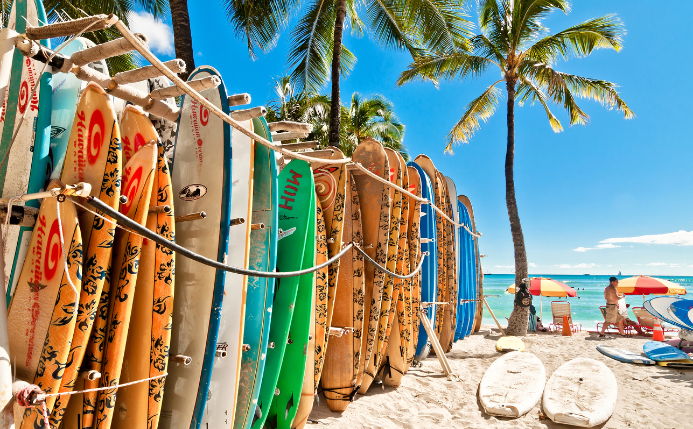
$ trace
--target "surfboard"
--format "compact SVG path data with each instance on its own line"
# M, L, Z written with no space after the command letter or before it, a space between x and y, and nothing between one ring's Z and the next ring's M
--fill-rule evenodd
M291 337L292 342L291 346L300 346L301 356L308 340L310 297L313 275L307 275L281 278L276 283L267 356L257 406L256 417L252 424L253 429L262 429L267 421L274 427L288 427L291 421L287 419L288 413L293 412L292 418L298 405L305 366L305 362L299 364L300 357L296 357L296 347L292 347L290 359L285 356L294 313L297 308L304 319L305 329L305 337L300 336L298 332ZM314 265L314 257L306 258L303 253L314 254L315 248L314 240L315 228L315 195L313 175L309 164L301 160L293 160L283 168L278 177L279 201L278 209L279 227L277 259L277 272L294 271ZM279 387L280 371L284 364L290 365L293 377L284 379ZM301 284L299 280L309 278L308 288ZM298 295L304 300L302 308L298 303ZM292 382L297 380L296 390L292 389ZM288 405L293 398L293 407Z
M242 353L242 357L234 423L234 429L246 429L250 427L255 411L266 359L275 283L275 279L250 276L248 280L247 287L243 343L250 347ZM277 258L277 224L278 220L277 207L278 201L276 160L273 151L263 145L255 144L253 188L253 203L252 224L263 224L264 228L251 229L250 238L250 251L249 269L270 272L276 270ZM255 133L271 140L271 135L264 118L253 119Z
M309 329L309 338L305 356L305 371L299 403L295 418L290 428L304 428L313 407L315 395L319 384L319 374L322 370L326 340L329 330L326 324L328 295L328 268L324 267L314 273L314 290L311 307ZM319 195L316 191L316 232L315 236L316 246L316 266L329 260L325 235L326 231L323 213L319 200Z
M598 345L597 350L604 355L621 362L627 363L631 363L647 365L654 365L657 363L655 361L639 354L630 351L608 346Z
M27 257L19 275L18 285L9 304L7 321L10 344L10 353L17 379L30 381L46 393L55 393L59 391L64 368L67 362L76 321L74 310L79 298L78 292L81 287L82 269L82 239L75 206L69 199L59 204L57 199L52 197L43 199L29 245ZM23 419L15 415L15 421L22 421L21 428L44 427L41 407L25 408ZM48 413L52 412L57 397L47 397L45 403ZM61 233L64 240L64 248L61 242Z
M591 427L599 425L607 421L613 413L616 403L618 392L618 387L616 379L612 371L603 363L592 359L584 358L576 358L562 365L552 374L545 387L543 397L543 411L552 420L557 423L583 427Z
M672 303L669 307L668 311L671 316L679 321L688 329L693 329L693 300L682 299Z
M132 314L143 242L141 236L119 228L116 232L113 247L113 263L111 269L111 287L107 333L104 345L104 356L99 384L101 388L120 384L124 356ZM150 142L141 147L123 167L122 194L127 197L127 201L122 203L119 211L141 225L146 225L153 185L156 180L157 150L156 142ZM95 421L98 427L107 429L111 425L114 414L118 388L100 391L98 395ZM135 324L132 329L140 329Z
M688 354L679 349L668 344L656 341L648 341L643 346L643 350L647 357L657 362L661 362L686 360L690 360Z
M364 318L364 258L353 248L340 258L340 267L334 305L334 311L331 327L345 329L340 336L331 337L326 354L321 382L328 407L334 412L344 412L358 389L357 381L362 355L362 337L368 334L363 332ZM358 193L354 177L347 173L344 210L343 234L344 240L363 245L362 223Z
M118 209L119 203L122 168L121 134L109 96L98 84L90 83L82 91L79 102L74 107L73 123L68 127L67 146L64 151L65 157L61 162L60 180L67 185L85 181L92 186L92 194L114 209ZM101 354L95 350L97 343L90 344L90 339L104 339L107 321L108 292L102 307L103 312L98 311L106 281L109 276L115 228L115 224L95 215L88 210L79 215L80 228L84 246L84 263L78 315L69 358L63 374L61 392L68 392L74 389L84 390L84 381L78 377L81 368L100 370ZM81 423L83 394L60 396L56 402L51 418L52 425L59 426L65 415L69 424L78 427ZM92 337L92 332L96 321L98 334ZM96 399L96 392L87 397Z
M346 189L346 167L342 164L328 164L314 169L314 179L319 202L321 206L325 223L328 254L330 259L341 251L343 232L345 195ZM330 328L332 320L341 258L337 262L329 265L328 272L326 327ZM323 356L318 359L318 371L315 375L316 385L319 381L329 338L326 331L325 346L317 353ZM343 154L338 148L333 148L333 154L331 159L339 160L344 158Z
M220 322L216 347L217 353L226 353L225 357L218 356L215 360L211 377L207 402L205 406L206 410L201 418L201 428L232 426L235 415L235 408L241 364L242 345L247 285L247 277L230 273L227 277L221 307ZM233 127L232 134L233 155L231 209L231 225L229 231L227 258L227 264L247 269L249 261L252 205L254 141ZM252 120L240 122L247 129L253 130Z
M144 240L141 251L130 323L133 329L129 330L122 364L121 383L125 383L160 376L166 373L171 332L171 314L174 298L175 272L175 257L172 251L149 240ZM149 213L146 218L146 228L170 240L175 240L175 230L171 181L163 146L158 140L158 135L148 118L140 108L130 105L125 110L120 123L122 132L123 150L127 162L139 149L139 145L154 141L157 146L157 161L149 207L166 206L171 208L171 212ZM113 420L112 428L128 428L158 425L165 381L164 377L145 383L138 383L118 393L115 408L117 412Z
M354 175L361 213L364 251L381 266L386 266L388 253L388 243L390 219L390 189L383 184L364 175ZM359 372L356 382L356 386L362 386L365 378L365 373L370 366L371 360L375 360L374 354L378 353L377 346L379 331L380 312L385 279L385 274L368 262L364 262L364 330L362 337L361 358ZM357 147L352 156L353 161L361 164L370 171L381 178L388 180L390 168L387 154L380 143L371 139L365 139ZM372 372L368 378L375 376ZM370 385L371 380L366 383Z
M454 301L452 298L449 304L454 316L451 320L450 347L448 351L452 349L452 345L456 340L456 331L459 320L464 317L460 312L460 301L465 294L463 280L460 276L460 261L461 247L459 231L460 227L450 224L449 229L451 237L451 242L453 246L453 268ZM458 204L456 187L452 179L448 176L444 176L447 190L447 202L448 208L451 212L450 217L454 220L456 224L460 224L460 216Z
M386 275L382 294L377 338L373 355L365 370L359 393L364 395L372 383L379 370L386 351L386 346L389 336L391 307L396 304L398 296L395 296L394 279L391 275ZM387 187L390 197L390 218L387 243L387 259L386 266L387 270L395 272L397 263L399 232L401 220L402 196L400 192L391 187ZM397 186L401 187L402 174L396 152L389 148L384 148L388 160L389 170L389 181Z
M52 76L48 67L43 74L44 64L23 55L19 50L15 50L12 61L10 81L0 114L0 126L2 133L0 144L0 161L7 156L6 164L0 165L0 190L3 197L10 197L37 192L45 188L53 168L50 153L50 118L52 97L50 82ZM8 303L16 286L32 234L32 227L8 226L5 238L6 247L5 260L6 279L8 283L6 290L6 296ZM14 1L7 26L21 34L25 32L27 26L43 26L47 21L42 2L38 0ZM39 200L32 200L25 203L18 201L14 204L38 208ZM42 40L40 45L50 48L50 41Z
M495 346L497 350L501 352L516 351L522 352L525 348L525 344L520 338L513 336L506 336L498 339Z
M72 132L72 128L79 101L87 83L79 79L72 73L56 73L53 77L51 82L53 95L52 100L50 142L50 151L52 156L53 170L50 178L58 178L62 171L66 153ZM69 56L76 52L95 46L94 42L82 37L78 37L70 41L65 42L57 48L61 55ZM105 59L87 64L87 66L107 75L109 74Z
M176 242L196 253L221 262L225 261L228 248L230 222L232 177L231 130L229 126L190 97L183 96L173 159L172 177L175 211L180 216L204 211L208 217L202 220L176 223ZM167 389L164 396L159 427L163 429L176 428L199 428L207 400L213 365L217 361L216 352L222 300L227 274L184 257L176 260L176 297L173 307L173 319L170 355L183 355L191 358L191 365L173 364L168 367L167 385L176 387ZM226 90L223 82L219 87L199 92L224 112L229 112ZM191 73L190 80L219 75L216 70L208 66L201 66Z
M458 298L456 293L458 292L456 262L456 251L454 230L455 226L445 219L444 223L446 243L446 272L447 286L445 298L446 305L445 310L447 314L441 335L441 345L445 352L449 352L452 348L454 340L454 334L456 326L456 314ZM443 174L437 171L437 175L442 185L441 189L442 193L441 198L445 212L447 217L454 220L450 196L451 195L446 178Z
M689 329L680 321L673 318L676 316L669 312L669 307L675 302L679 301L681 298L670 296L660 296L648 300L643 303L643 306L649 313L658 318L680 328Z
M383 383L395 388L399 387L403 375L406 369L406 365L411 328L411 285L410 280L393 278L394 288L388 324L388 332L385 344L386 351L379 370ZM397 243L396 268L395 272L400 275L409 274L408 228L409 214L409 198L400 192L401 198L401 212L399 223L399 233ZM404 189L409 189L409 179L406 164L403 158L399 153L395 152L397 156L399 171L402 178L400 186Z
M420 249L422 253L428 252L422 265L420 287L420 303L435 302L437 294L437 275L438 265L436 236L437 224L435 212L429 204L422 204L420 211ZM428 357L430 346L427 334L422 324L418 323L418 330L416 346L415 359L420 361ZM421 166L415 162L409 162L408 166L415 168L420 177L421 197L431 201L434 197L430 179ZM420 307L432 324L435 319L436 306Z
M418 267L419 259L421 256L421 231L420 227L422 204L411 197L407 197L409 205L408 236L408 250L409 254L404 256L409 258L409 262L410 272ZM421 271L410 280L411 290L411 311L410 340L407 348L408 354L405 370L406 372L414 359L418 337L420 321L421 281L422 276ZM412 166L407 166L407 172L409 180L409 192L421 198L421 180L418 171Z
M524 415L534 408L541 400L546 380L546 375L544 365L534 354L517 351L513 351L495 360L484 374L479 386L479 399L486 413L493 416L510 417L516 418Z
M455 332L455 340L465 339L471 330L476 310L476 301L471 301L476 298L474 287L476 273L473 268L475 260L474 245L473 238L465 228L459 227L457 232L459 239L459 263L458 267L460 287L460 294L458 302L458 311L459 315ZM466 207L461 201L456 200L459 216L459 222L471 229L471 221Z
M465 337L478 330L481 323L483 304L481 300L483 296L483 289L482 285L483 275L481 268L479 252L478 237L472 237L473 245L473 255L471 259L471 277L473 284L472 297L478 301L469 303L476 310L471 317L470 323L467 325ZM473 208L470 199L463 195L459 195L457 200L463 203L468 212L470 224L467 225L471 231L476 231Z

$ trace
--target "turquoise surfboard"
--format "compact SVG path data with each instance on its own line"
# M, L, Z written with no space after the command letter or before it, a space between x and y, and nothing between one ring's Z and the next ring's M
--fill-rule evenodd
M256 415L256 406L265 365L268 344L275 284L275 279L255 277L248 277L246 301L246 312L243 339L243 344L250 345L250 350L243 351L237 397L234 425L234 429L249 429ZM255 144L252 224L263 224L264 228L251 231L251 247L249 269L270 272L275 270L277 261L278 197L276 160L273 151L262 145ZM255 132L271 141L271 134L264 118L253 119Z
M53 168L49 151L51 102L52 103L50 67L45 73L41 74L45 64L25 57L16 49L13 55L9 87L3 104L2 117L3 123L0 144L0 161L10 152L6 163L0 169L0 189L4 198L27 193L40 192L47 184ZM27 227L10 227L6 239L7 253L5 257L5 267L9 284L7 291L7 302L11 299L27 251L33 228ZM37 0L14 0L8 26L21 34L25 32L27 25L40 26L47 21L45 11L41 2ZM27 206L39 208L39 200L26 202ZM50 42L46 39L40 43L50 49ZM10 151L13 136L18 128L16 139ZM38 87L32 98L30 93L38 83ZM19 125L20 120L24 114L26 119Z

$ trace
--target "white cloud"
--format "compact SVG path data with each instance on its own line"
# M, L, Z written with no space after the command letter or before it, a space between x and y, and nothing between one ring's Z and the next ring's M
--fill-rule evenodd
M538 267L537 266L535 263L528 263L529 267L534 268Z
M576 268L588 268L599 267L601 266L593 263L588 264L584 263L580 263L582 264L573 265L567 264L561 264L557 267L560 268L565 269Z
M151 50L163 55L174 55L173 34L172 28L161 20L157 19L149 12L143 11L141 12L131 12L128 17L130 28L133 32L138 32L143 34L147 37L149 46Z
M493 266L496 268L515 268L514 266L510 266L498 265Z
M615 245L611 243L606 243L604 244L599 244L594 247L590 248L584 247L579 247L572 250L579 252L586 252L590 250L605 249L618 248L622 246Z
M614 243L635 243L658 244L664 244L682 246L693 246L693 231L688 232L688 231L681 230L679 231L670 233L621 238L610 238L602 241L599 243L605 243L609 244Z
M669 264L662 262L652 262L654 263L649 263L646 265L651 266L665 266L669 265Z

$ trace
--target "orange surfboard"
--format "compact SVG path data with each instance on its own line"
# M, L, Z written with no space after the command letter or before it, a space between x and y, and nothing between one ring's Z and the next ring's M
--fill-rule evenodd
M59 204L56 198L45 198L42 203L31 238L27 255L8 309L8 329L10 344L10 357L15 366L16 378L33 383L47 393L56 393L60 388L63 372L67 363L76 320L74 310L78 302L78 293L81 287L82 267L82 240L75 207L69 199ZM41 405L25 409L21 427L26 428L44 427ZM52 411L56 397L46 398L48 413ZM61 244L61 229L65 248ZM19 416L15 415L15 421L19 421ZM70 285L70 280L75 288Z
M89 83L83 91L78 104L60 179L64 183L86 182L92 186L92 194L113 208L118 209L120 193L120 177L122 169L120 131L109 95L97 84ZM78 216L84 245L84 265L78 317L69 357L60 388L61 392L83 389L83 381L78 378L83 362L104 286L110 266L113 240L115 233L115 223L108 222L89 211L85 211ZM52 426L59 426L65 416L70 416L66 426L77 426L81 414L82 394L59 396L50 418ZM73 404L71 413L65 413L69 403Z
M421 255L421 236L420 232L421 202L417 201L411 197L407 197L409 203L408 238L408 254L410 271L416 269ZM419 316L421 297L421 271L419 273L410 279L411 285L411 327L412 331L408 348L408 353L407 362L405 368L405 374L414 359L418 337L420 321ZM414 167L408 166L407 168L409 183L408 191L418 197L421 197L421 179L418 172Z
M142 250L143 237L118 228L115 238L111 274L111 288L107 332L100 383L101 388L119 384L135 295L139 264ZM124 169L122 193L128 200L120 206L120 212L142 225L146 224L156 170L157 152L156 142L149 142L139 149L126 164ZM101 429L109 429L113 417L116 400L117 388L98 392L95 426Z

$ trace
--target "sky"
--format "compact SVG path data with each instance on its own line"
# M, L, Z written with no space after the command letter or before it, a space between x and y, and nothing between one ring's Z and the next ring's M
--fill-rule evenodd
M564 132L557 134L551 130L542 107L527 105L515 108L515 180L516 194L531 274L606 274L693 275L693 186L690 83L675 73L693 67L693 47L688 41L693 2L658 3L656 8L644 0L619 1L577 0L570 14L553 13L544 23L554 32L588 19L615 12L628 29L621 52L601 50L584 59L574 59L556 66L559 70L618 83L621 96L637 116L627 121L618 111L609 111L596 102L583 101L579 104L591 117L589 125L568 127L568 117L557 105L551 108L564 125ZM478 231L483 234L479 241L484 273L511 273L514 269L514 254L505 200L504 163L507 131L505 101L468 144L456 146L452 155L444 153L446 137L470 101L501 76L495 70L475 80L444 82L438 87L424 82L398 87L395 80L411 61L408 53L382 49L367 35L358 39L345 32L344 44L359 58L353 73L341 82L342 102L347 103L355 91L367 96L379 94L394 102L395 112L406 127L405 144L412 158L422 153L431 157L437 169L454 180L458 192L471 198ZM273 98L273 79L288 73L287 57L294 18L272 51L250 59L243 40L236 37L218 1L189 2L196 65L211 65L221 73L229 93L250 92L253 105L263 105ZM149 16L140 13L132 22L133 28L149 35L151 48L163 59L174 58L171 22L156 22ZM477 23L473 9L470 19Z

